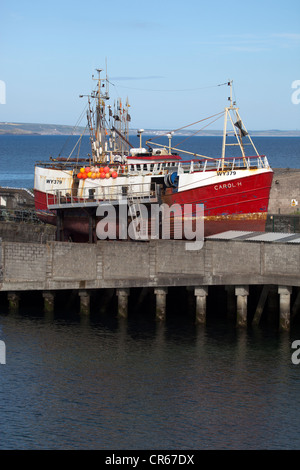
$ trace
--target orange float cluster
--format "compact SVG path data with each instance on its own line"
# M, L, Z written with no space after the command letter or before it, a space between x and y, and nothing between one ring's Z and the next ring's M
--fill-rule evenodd
M76 176L80 179L92 178L90 179L107 179L111 177L115 179L118 175L115 169L110 168L107 166L103 167L89 167L81 168L79 173Z

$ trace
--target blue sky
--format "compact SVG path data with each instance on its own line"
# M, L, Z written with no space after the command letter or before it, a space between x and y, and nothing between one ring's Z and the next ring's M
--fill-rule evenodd
M128 97L131 105L132 127L175 129L221 111L227 103L228 90L226 86L214 86L233 79L235 97L248 130L283 129L300 129L300 106L292 103L292 82L300 79L300 0L266 0L243 2L189 0L113 1L94 0L80 1L0 0L0 79L6 83L6 104L0 104L0 122L35 122L74 125L86 104L78 96L89 93L94 82L90 79L96 68L105 68L106 59L111 83L110 92L112 99ZM212 128L222 128L223 122L218 120Z

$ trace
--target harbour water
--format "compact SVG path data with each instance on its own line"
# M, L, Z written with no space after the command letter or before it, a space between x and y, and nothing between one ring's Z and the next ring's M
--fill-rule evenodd
M10 135L2 135L0 138L0 186L33 188L34 182L34 164L38 161L48 161L50 156L54 158L60 155L66 157L72 152L77 141L78 137L72 136L44 136L20 135L16 136ZM253 141L259 153L267 156L271 166L274 168L300 168L300 137L255 137ZM215 158L219 158L221 154L222 144L222 137L192 137L186 140L187 136L178 136L172 138L172 144L175 147L180 144L178 148L183 148L188 151ZM84 136L80 145L79 156L86 156L90 151L90 145L88 136ZM168 141L165 136L164 138L155 138L154 141L168 146ZM134 146L139 147L139 139L135 136L130 136L130 140ZM72 155L76 157L78 154L77 146ZM143 143L151 136L143 135ZM192 159L192 155L187 155L186 159Z
M42 301L37 303L34 296L27 292L26 302L20 304L20 313L8 313L6 295L0 295L0 340L6 344L6 364L0 364L0 449L95 449L112 450L167 449L171 450L262 449L300 449L300 365L292 363L292 341L300 339L299 324L293 324L290 333L279 333L276 326L263 325L256 329L239 330L226 318L226 306L220 306L208 314L206 326L197 326L183 303L168 308L165 325L155 322L154 313L144 305L139 308L130 308L127 321L118 319L114 308L94 305L90 318L80 317L77 310L62 297L52 317L44 315ZM36 160L47 159L51 152L55 158L66 138L41 136L0 136L0 185L33 188L33 165ZM266 154L274 167L299 168L300 138L264 138L254 141L261 152Z
M300 338L300 331L293 331L291 336L264 329L241 331L221 320L208 322L206 327L195 327L185 316L185 311L172 313L164 326L144 317L142 310L137 317L121 322L108 315L83 321L73 314L62 312L51 321L40 314L21 313L17 316L0 314L1 338L6 342L7 352L6 364L0 366L0 428L1 434L0 449L87 449L118 450L191 449L195 450L236 449L298 449L300 445L299 419L300 415L300 366L292 363L291 340Z

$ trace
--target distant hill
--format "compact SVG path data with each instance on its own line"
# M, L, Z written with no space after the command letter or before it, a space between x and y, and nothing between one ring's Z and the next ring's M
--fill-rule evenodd
M81 135L85 128L76 128L74 131L74 127L65 125L46 124L28 123L18 123L2 122L0 125L0 135L6 134L15 135L72 135L70 134Z
M29 123L22 123L0 122L0 135L75 135L80 135L84 132L85 128L81 127L73 128L75 127L64 125ZM274 129L273 130L255 131L248 131L253 136L291 136L300 137L300 130L294 131L285 131ZM223 130L210 130L212 131L206 130L196 135L207 136L223 136ZM160 135L168 132L171 130L145 129L144 133L147 134ZM182 130L181 132L177 132L176 135L189 135L194 133L196 131L191 129L192 130ZM130 135L136 135L137 131L136 129L130 129ZM86 135L88 135L88 131L86 131Z

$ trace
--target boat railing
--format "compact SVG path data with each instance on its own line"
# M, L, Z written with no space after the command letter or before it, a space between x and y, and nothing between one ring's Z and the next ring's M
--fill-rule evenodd
M186 173L203 172L211 170L220 171L230 171L247 168L248 169L260 169L264 168L269 169L270 167L267 157L263 155L258 156L240 157L228 157L225 159L211 159L193 160L181 161L178 165L178 173Z
M47 205L48 209L56 209L76 207L94 207L104 203L114 204L115 205L126 202L131 203L137 202L146 204L156 202L158 201L158 188L156 183L149 182L147 183L138 183L123 185L115 185L91 186L74 190L74 188L55 190L48 190L46 194L47 200Z

